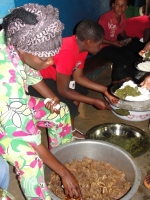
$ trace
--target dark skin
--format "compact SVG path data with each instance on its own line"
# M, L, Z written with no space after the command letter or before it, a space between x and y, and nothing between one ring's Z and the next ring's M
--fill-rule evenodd
M113 4L112 2L112 9L113 9L117 20L120 25L121 20L121 16L124 14L126 9L127 9L127 5L128 1L126 0L115 0ZM110 41L104 38L104 39L103 43L114 46L118 47L122 47L126 45L130 42L131 42L131 40L125 43L122 42L124 41L117 41L119 40L114 41ZM122 38L126 39L127 37L125 30L123 30L122 33L119 34L123 37Z
M143 87L147 87L145 88L150 89L150 74L148 77L147 75L140 85ZM140 56L144 55L142 54L150 50L150 41L148 42L147 43L143 49L143 51L142 49L139 53Z
M35 150L42 159L44 163L54 171L61 177L62 183L63 184L66 196L69 196L70 198L75 197L82 199L81 193L79 187L75 178L73 178L73 176L69 170L57 160L56 159L50 152L43 144L34 147Z
M106 109L110 109L109 105L103 100L82 95L74 90L73 90L68 87L70 80L71 76L63 74L57 72L57 89L60 94L65 97L69 99L71 99L77 102L83 102L94 106L99 109L103 110ZM73 75L75 82L89 89L94 90L98 92L102 93L107 96L109 100L113 103L117 103L118 101L118 99L117 99L108 93L107 89L108 88L104 86L96 83L85 76L82 69L77 68L74 72ZM76 38L79 48L80 52L88 51L88 52L92 54L96 54L99 50L100 52L100 48L102 41L102 40L95 42L91 40L89 40L81 41Z
M47 147L42 144L33 147L38 154L39 156L47 166L53 170L61 177L62 183L64 187L65 194L71 198L74 197L81 199L82 199L82 195L77 181L73 175L63 164L59 162L47 148ZM19 50L18 53L21 59L24 64L26 63L27 64L31 67L37 70L37 71L42 69L52 64L53 64L53 59L52 57L48 58L40 58ZM60 102L58 98L47 86L43 80L38 83L32 86L43 96L43 97L52 99L53 102L54 100L54 104L51 102L49 102L45 105L47 109L48 109L52 112L51 113L55 112L59 114L60 110L54 109L54 106L58 104Z

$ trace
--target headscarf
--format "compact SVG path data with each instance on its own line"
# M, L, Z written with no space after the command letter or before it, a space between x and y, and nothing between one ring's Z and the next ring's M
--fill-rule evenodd
M30 3L32 4L26 4L13 10L10 14L3 19L4 26L6 21L8 24L6 35L9 38L11 43L17 50L21 50L31 54L35 56L42 57L49 57L54 56L59 52L61 44L62 38L61 34L64 27L60 20L58 19L59 13L58 9L51 6L52 5L45 6L47 7L40 5ZM26 22L31 20L31 23ZM32 17L34 22L33 24L32 22ZM29 20L27 18L28 16ZM32 13L34 14L29 14ZM9 19L9 24L8 22Z

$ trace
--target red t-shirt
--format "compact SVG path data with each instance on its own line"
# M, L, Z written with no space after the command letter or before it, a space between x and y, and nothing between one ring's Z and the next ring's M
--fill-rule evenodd
M98 23L104 28L105 34L105 39L111 41L116 41L117 39L118 34L120 34L124 29L125 31L126 24L126 20L125 15L124 13L121 17L121 21L119 24L116 18L115 14L113 10L111 10L105 13L99 18ZM102 46L102 48L106 46L108 46L108 45L103 43Z
M61 49L58 54L54 56L54 60L55 68L54 66L50 66L40 71L41 75L45 78L51 78L55 80L56 80L56 72L67 75L72 75L74 70L77 68L84 68L85 59L86 59L88 52L84 52L80 53L79 50L76 40L75 35L69 37L63 38L62 43Z
M145 15L141 16L140 16L129 18L126 20L126 34L130 37L136 37L140 39L141 38L143 38L143 33L144 29L149 28L150 28L150 17Z

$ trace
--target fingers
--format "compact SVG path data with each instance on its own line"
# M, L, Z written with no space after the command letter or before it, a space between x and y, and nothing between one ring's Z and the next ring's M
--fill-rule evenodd
M69 190L67 189L65 189L65 194L69 199L72 198L82 200L82 196L79 188L77 187L75 188L73 188Z
M144 86L144 81L140 83L140 86Z
M76 198L75 199L79 197L79 195L77 191L78 190L73 189L70 194L71 199L72 198Z
M106 110L111 110L111 107L109 106L110 107L106 107Z
M44 103L47 109L49 109L52 113L55 112L58 114L59 114L60 110L60 104L57 102L56 102L49 98L46 98L44 101Z
M142 55L146 52L143 50L142 49L139 53L140 56L144 56Z
M111 101L111 103L115 104L118 103L119 99L115 98L112 98Z

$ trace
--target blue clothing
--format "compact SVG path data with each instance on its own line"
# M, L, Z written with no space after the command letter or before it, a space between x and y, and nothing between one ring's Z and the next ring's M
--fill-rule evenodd
M9 166L7 162L1 157L0 158L0 187L6 190L8 189L9 181L10 181L9 170Z

